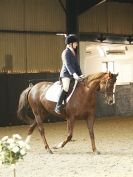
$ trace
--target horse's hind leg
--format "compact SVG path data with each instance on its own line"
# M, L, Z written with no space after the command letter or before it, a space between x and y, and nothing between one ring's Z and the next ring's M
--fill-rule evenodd
M94 117L92 116L90 117L88 117L87 120L87 125L88 127L91 140L92 148L93 152L98 153L96 154L101 154L99 153L101 152L97 151L95 143L94 130L93 131L94 121Z
M35 115L35 118L37 123L38 129L43 140L45 147L45 148L48 152L52 154L53 153L49 147L49 146L46 139L44 130L43 126L43 122L39 115Z
M67 121L67 125L68 135L65 141L64 141L60 143L56 146L52 147L55 149L62 148L70 141L71 141L73 134L74 125L75 121L74 119L68 119Z
M35 119L32 124L31 123L30 127L28 131L28 135L25 141L27 143L29 143L31 138L31 134L32 134L34 130L37 125L37 123Z

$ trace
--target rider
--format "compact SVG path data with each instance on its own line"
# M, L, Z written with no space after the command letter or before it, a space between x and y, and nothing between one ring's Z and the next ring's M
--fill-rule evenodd
M63 100L66 100L67 94L68 92L71 79L74 78L75 80L79 80L81 75L82 76L83 76L79 65L77 56L78 40L77 36L74 34L69 34L65 39L66 48L62 53L62 66L60 74L60 78L62 82L63 87L61 91L60 96L55 108L55 112L58 114L60 114L62 110L62 104Z

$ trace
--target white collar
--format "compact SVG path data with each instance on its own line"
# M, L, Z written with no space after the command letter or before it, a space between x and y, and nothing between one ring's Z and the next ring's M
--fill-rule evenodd
M67 49L68 47L74 55L75 57L75 52L73 48L71 46L67 45Z

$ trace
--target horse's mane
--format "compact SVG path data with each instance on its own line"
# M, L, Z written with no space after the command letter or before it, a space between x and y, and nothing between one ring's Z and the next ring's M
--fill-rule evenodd
M87 82L91 82L92 81L100 78L107 73L103 72L100 72L98 73L92 74L85 77L85 79Z

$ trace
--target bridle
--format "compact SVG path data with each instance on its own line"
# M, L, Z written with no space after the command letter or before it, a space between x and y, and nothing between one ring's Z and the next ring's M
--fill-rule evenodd
M113 90L115 89L112 89L112 91L107 91L108 83L110 82L110 78L106 81L105 88L105 93L106 95L110 94L114 95L115 93ZM113 80L112 78L111 80ZM115 82L114 81L114 83L115 83ZM113 83L113 85L114 85L114 84Z
M104 98L105 102L111 105L115 103L115 90L114 85L116 81L116 79L115 75L113 76L114 75L110 75L112 76L108 75L104 77L100 82L100 94L102 94Z
M104 90L101 90L100 88L100 93L104 94L105 97L110 94L115 95L115 92L113 90L115 89L112 89L112 91L108 91L108 86L109 82L113 81L112 82L113 87L116 80L116 77L115 79L110 77L109 75L107 79L105 78L103 78L100 82L100 84L105 85L104 86ZM80 80L78 81L81 82L83 81L84 85L85 85L89 88L86 83L85 80L85 78L83 78ZM102 84L102 83L103 83L104 84Z

